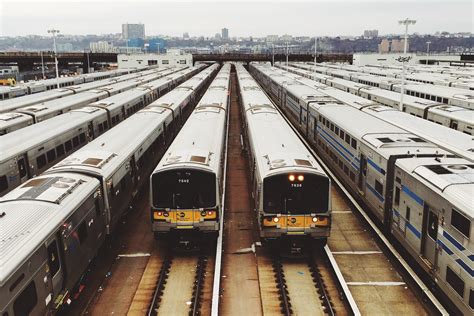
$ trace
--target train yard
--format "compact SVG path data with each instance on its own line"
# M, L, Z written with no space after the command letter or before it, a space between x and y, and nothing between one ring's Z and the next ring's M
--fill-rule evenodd
M74 104L60 115L10 130L0 137L12 143L20 133L31 139L30 143L1 148L6 187L0 187L0 226L4 227L0 279L0 309L3 315L58 313L62 315L384 315L428 315L469 314L473 311L472 268L472 200L466 198L473 189L472 170L472 137L468 137L472 122L472 101L464 97L470 95L471 81L463 77L457 83L454 68L446 80L440 72L429 83L413 68L413 97L429 88L443 94L424 110L425 116L412 115L414 120L424 121L423 128L397 124L369 112L381 104L359 90L353 92L351 81L369 79L363 69L328 64L324 67L299 64L273 66L252 62L247 69L239 62L164 70L146 70L127 79L113 83L120 91L104 89L103 100L93 103L87 98L88 90L75 95L88 102ZM463 124L429 122L430 110L449 106L463 111ZM65 119L77 125L78 144L71 151L57 152L65 131L53 123ZM398 78L395 70L372 68L372 85ZM26 98L30 107L33 94L10 99L6 109ZM41 146L40 153L46 154L45 163L39 168L36 149ZM431 127L434 135L448 129L441 140L428 134ZM51 140L56 151L53 159L47 147ZM89 131L83 142L79 140L82 127ZM78 112L98 111L94 119ZM371 100L370 104L353 98L353 94ZM14 106L15 113L27 114L21 107ZM41 135L40 128L48 128L50 136ZM110 128L98 130L104 119ZM396 82L388 90L398 93ZM53 109L58 100L47 100ZM71 115L83 115L74 123ZM63 93L58 89L42 93Z

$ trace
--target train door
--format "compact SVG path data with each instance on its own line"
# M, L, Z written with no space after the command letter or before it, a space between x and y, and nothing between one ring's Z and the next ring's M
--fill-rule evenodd
M135 188L137 184L138 181L137 176L137 172L135 160L135 156L133 156L130 158L129 165L129 169L130 167L129 173L130 171L131 180L133 188Z
M88 125L88 137L89 141L93 140L95 138L94 131L94 127L92 122L89 122Z
M121 109L122 115L122 119L123 121L126 117L125 108L123 105Z
M426 259L431 268L436 268L437 264L437 251L436 247L437 243L438 225L438 216L436 211L425 202L423 210L423 217L422 238L421 253L424 259Z
M27 160L26 155L24 155L17 158L17 164L20 183L24 183L25 181L29 179L27 164Z
M358 187L361 192L365 192L365 186L367 171L367 159L365 155L363 154L361 154L360 162L360 166L358 182Z
M451 120L450 124L450 128L455 129L453 130L458 130L458 122L454 120Z
M54 296L57 296L61 291L63 287L63 280L64 282L63 276L61 260L59 254L59 250L57 240L55 237L54 239L50 240L47 246L48 263L49 271L51 277L53 289Z

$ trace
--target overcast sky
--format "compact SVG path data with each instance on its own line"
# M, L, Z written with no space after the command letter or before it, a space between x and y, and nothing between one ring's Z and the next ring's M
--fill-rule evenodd
M310 36L361 35L365 29L378 29L380 34L402 33L403 29L396 21L408 17L417 20L417 24L410 27L410 33L417 32L422 34L433 33L437 31L460 32L474 32L473 18L474 14L472 0L354 0L270 1L236 1L222 0L213 2L209 1L109 0L92 1L88 0L51 0L47 1L35 0L0 0L0 34L9 36L33 34L46 35L47 29L56 28L64 34L90 34L121 33L121 23L145 23L146 36L159 34L180 36L186 31L192 36L202 35L211 37L223 27L229 28L229 36L262 36L273 34L309 35Z

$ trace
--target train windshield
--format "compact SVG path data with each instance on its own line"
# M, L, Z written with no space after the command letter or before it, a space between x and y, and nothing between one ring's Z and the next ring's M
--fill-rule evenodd
M322 213L328 211L329 197L329 181L328 177L311 174L296 173L292 174L278 175L269 177L264 180L263 189L264 193L263 200L264 212L274 214L299 214Z
M186 209L199 208L210 208L216 206L216 180L215 175L209 172L190 169L176 169L153 174L152 179L153 202L154 208Z

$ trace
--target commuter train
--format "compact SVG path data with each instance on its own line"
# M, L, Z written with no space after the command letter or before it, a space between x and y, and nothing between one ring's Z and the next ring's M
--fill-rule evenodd
M120 69L102 72L98 72L70 77L62 77L58 79L54 78L28 82L9 87L0 87L0 100L4 100L26 95L33 94L56 89L59 82L59 88L62 88L105 79L117 77L125 74L134 73L143 70L143 69Z
M474 307L473 254L474 246L472 233L474 210L472 202L474 163L456 157L417 136L352 107L347 106L334 99L316 91L313 95L300 94L297 88L300 84L287 79L284 84L274 80L275 76L265 66L250 64L251 72L276 101L282 110L342 181L348 190L365 202L369 210L378 220L386 234L397 240L455 306L460 314L472 315Z
M39 104L31 105L17 109L12 112L8 112L0 113L0 136L19 129L25 126L31 125L51 118L77 108L85 106L89 104L123 92L178 71L184 68L174 68L157 71L154 71L148 75L133 79L86 91L58 99L51 100Z
M219 231L219 223L222 219L224 168L226 156L226 135L228 112L230 108L230 65L225 63L190 116L188 120L153 172L150 178L150 195L152 229L157 239L161 237L179 240L183 238L189 238L189 234L202 233L216 235Z
M403 102L403 111L410 114L462 132L470 135L474 135L474 116L473 111L462 107L450 105L440 102L423 99L419 97L405 94ZM283 65L276 65L278 67L302 76L306 78L312 79L335 88L360 96L372 101L397 109L399 109L400 99L400 93L352 81L346 79L342 79L320 74L306 69L293 67L287 67Z
M417 83L405 84L404 94L441 103L470 109L474 109L474 92L466 89L443 86L436 86L431 84ZM396 78L388 78L367 74L362 74L339 69L335 69L317 66L318 67L302 64L293 64L297 67L301 68L322 74L329 75L338 78L352 81L366 85L392 91L399 92L401 91L401 80Z
M309 151L303 144L260 87L241 64L236 66L243 119L243 134L244 142L249 158L252 194L261 240L268 243L277 242L289 242L289 246L310 240L318 242L320 246L324 246L330 233L331 225L331 181Z
M14 316L52 314L72 300L82 275L106 238L130 204L137 191L146 180L185 118L179 115L181 109L192 106L193 99L200 96L200 90L216 70L214 66L204 70L197 80L192 79L182 84L187 88L176 91L182 98L180 103L152 105L145 108L50 169L42 175L28 181L0 199L2 238L2 250L0 254L0 314Z
M149 69L112 78L71 86L60 88L30 95L26 95L20 98L15 98L8 100L0 101L0 113L9 112L21 108L33 105L37 105L52 100L57 99L87 91L112 85L116 83L140 78L167 69Z
M27 180L41 173L82 146L106 132L174 87L201 70L203 65L183 70L120 94L115 95L84 107L69 112L11 133L1 136L0 159L0 196L6 193Z
M272 76L276 76L274 80L281 78L278 82L284 82L285 78L290 78L305 85L300 87L300 93L311 95L316 88L316 90L348 105L370 114L401 128L411 132L463 158L474 161L474 141L473 137L467 133L462 134L445 126L440 126L427 120L423 120L419 118L397 110L393 108L382 105L378 103L347 92L304 77L278 69L272 69ZM281 68L287 69L283 65ZM465 109L465 111L473 111Z

